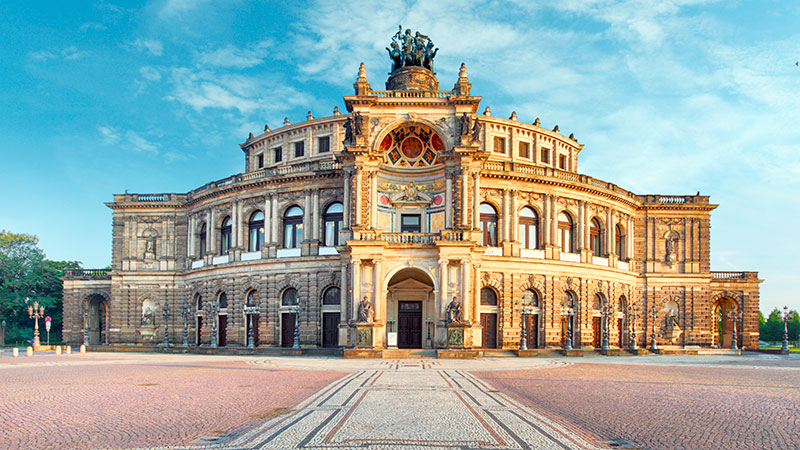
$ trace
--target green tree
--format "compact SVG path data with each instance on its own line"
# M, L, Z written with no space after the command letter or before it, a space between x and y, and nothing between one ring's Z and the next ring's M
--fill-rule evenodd
M777 341L782 340L783 328L782 315L778 308L774 308L768 316L766 321L759 328L761 340L768 341Z
M0 318L7 320L6 342L21 342L32 338L33 321L28 317L28 306L37 300L45 309L45 315L52 317L51 341L60 341L62 306L62 283L60 278L65 268L80 268L80 263L75 261L50 261L46 259L45 254L38 246L38 238L34 235L1 230L0 235ZM39 322L44 337L44 322Z

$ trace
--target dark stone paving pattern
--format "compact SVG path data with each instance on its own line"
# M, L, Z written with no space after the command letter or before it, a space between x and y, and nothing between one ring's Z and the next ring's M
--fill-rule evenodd
M791 368L798 362L773 359L726 361L733 364L703 360L703 366L639 364L629 359L623 365L595 362L538 370L482 371L473 374L527 405L557 421L587 430L604 439L622 439L640 448L661 449L800 449L800 369Z

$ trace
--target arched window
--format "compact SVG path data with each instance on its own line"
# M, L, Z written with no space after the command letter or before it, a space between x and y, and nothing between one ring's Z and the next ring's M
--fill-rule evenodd
M538 248L538 218L536 213L531 207L523 207L519 214L518 236L521 248L528 249L534 249Z
M529 289L524 291L522 297L522 305L526 306L535 307L533 308L539 307L539 301L538 294L533 289Z
M577 303L576 297L574 293L570 291L567 291L566 294L566 305L565 305L567 309L572 310L576 307Z
M260 250L264 242L264 214L260 211L256 211L251 215L248 223L249 231L249 251L254 252Z
M618 223L615 228L615 251L617 255L620 260L626 260L627 258L625 246L626 237L623 229Z
M572 218L564 212L558 214L558 227L559 231L558 236L559 244L561 248L561 252L570 253L574 252L574 228Z
M284 213L284 248L299 248L303 238L303 210L297 206L292 206Z
M590 223L590 248L593 252L595 256L603 256L602 250L601 227L599 221L595 218L593 218Z
M298 304L297 291L295 288L287 288L283 293L281 299L281 306L294 306Z
M218 303L219 309L224 309L228 307L228 303L227 296L224 292L220 293L218 299Z
M340 305L340 289L337 287L331 287L324 291L323 298L323 305Z
M258 302L255 289L248 292L246 299L246 305L249 307L254 307L258 306Z
M199 293L195 296L196 310L198 312L203 310L203 306L202 297Z
M493 289L487 287L481 288L480 305L497 306L497 295Z
M339 235L343 222L343 204L338 202L332 204L327 207L324 214L325 246L331 247L339 245Z
M483 246L493 247L497 247L497 228L498 218L497 213L494 207L487 203L481 203L479 208L480 216L480 228L483 236L482 243Z
M232 220L230 216L227 216L223 221L220 230L220 254L222 255L226 254L232 245Z
M206 223L203 223L200 230L199 237L199 245L200 247L199 252L200 256L206 255L207 249L207 230Z

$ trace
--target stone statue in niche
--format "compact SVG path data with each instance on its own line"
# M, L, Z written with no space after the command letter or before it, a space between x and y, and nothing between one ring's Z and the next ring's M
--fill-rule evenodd
M156 254L155 250L156 246L156 236L150 236L146 238L145 242L144 259L155 259Z
M666 242L665 240L666 250L666 262L671 266L675 264L678 260L678 245L679 235L674 231L670 231L666 236Z
M676 311L668 311L665 320L665 327L664 336L670 343L675 344L677 343L682 333L682 330L679 323Z
M470 134L470 120L466 113L464 113L460 119L460 135L462 136L466 136Z
M463 311L462 306L456 296L453 296L452 301L448 304L446 309L447 317L447 323L458 323L463 322Z
M476 118L473 125L472 130L472 140L476 142L480 142L480 134L482 126L481 125L478 119Z
M365 295L359 304L358 311L358 323L371 323L373 320L373 310L371 302L370 303Z
M144 309L141 320L141 324L143 327L150 326L154 326L154 311L149 305L144 307Z

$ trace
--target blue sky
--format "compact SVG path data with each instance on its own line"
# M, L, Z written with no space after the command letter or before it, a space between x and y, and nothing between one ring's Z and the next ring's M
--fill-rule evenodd
M540 116L543 126L574 134L584 146L578 170L638 193L691 194L700 191L721 206L712 215L712 270L758 270L763 278L761 304L764 312L785 303L800 308L796 287L800 246L795 229L800 220L800 65L800 1L621 0L617 1L421 2L318 2L300 3L191 0L163 0L137 3L13 1L0 2L0 147L3 181L0 185L0 228L37 234L49 258L81 260L85 267L102 267L110 263L111 212L102 204L120 192L183 192L243 170L242 153L238 146L250 131L258 134L268 122L274 129L287 117L297 123L310 109L316 117L330 115L335 105L344 111L342 96L351 94L359 62L364 61L372 86L382 87L391 64L384 49L399 24L427 33L440 49L434 64L443 89L454 83L460 62L466 63L474 93L498 116L508 117L513 110L527 123Z

